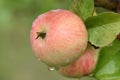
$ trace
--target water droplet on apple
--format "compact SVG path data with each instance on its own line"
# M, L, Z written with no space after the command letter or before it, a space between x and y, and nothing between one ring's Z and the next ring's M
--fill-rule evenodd
M55 67L48 67L49 72L50 71L54 71L55 69Z

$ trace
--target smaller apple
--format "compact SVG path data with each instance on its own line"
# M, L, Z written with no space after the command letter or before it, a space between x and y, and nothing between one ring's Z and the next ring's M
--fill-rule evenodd
M83 76L88 75L94 71L97 61L98 57L98 52L99 51L95 50L95 48L90 45L89 44L87 48L84 53L83 55L82 53L82 57L81 55L78 60L77 60L71 64L67 66L59 68L58 71L58 72L64 76L69 77L78 78Z

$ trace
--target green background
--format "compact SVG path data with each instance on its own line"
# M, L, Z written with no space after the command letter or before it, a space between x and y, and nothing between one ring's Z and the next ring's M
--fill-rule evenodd
M50 72L47 66L39 61L38 60L33 53L30 46L29 37L30 30L32 23L35 19L36 17L42 13L52 9L63 8L67 9L71 1L69 0L0 0L0 80L71 80L68 78L63 77L60 75L55 71Z

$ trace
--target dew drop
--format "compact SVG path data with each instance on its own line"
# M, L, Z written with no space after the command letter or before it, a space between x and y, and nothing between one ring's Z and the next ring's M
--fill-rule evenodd
M50 71L54 71L55 69L55 67L48 67L49 72Z

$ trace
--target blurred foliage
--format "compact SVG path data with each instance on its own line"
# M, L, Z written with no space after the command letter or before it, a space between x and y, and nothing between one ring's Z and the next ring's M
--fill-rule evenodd
M63 8L68 9L68 7L72 0L0 0L0 80L71 80L71 79L63 77L57 73L56 72L56 71L51 72L48 70L46 65L37 60L32 51L30 46L29 39L29 34L32 23L36 17L46 11L59 8Z
M52 9L61 8L68 8L69 3L70 5L71 0L44 0L46 1L40 0L36 1L32 0L0 0L0 25L2 29L6 29L6 28L8 29L13 28L13 25L17 24L17 25L21 23L19 22L23 22L26 21L26 23L23 24L27 24L27 22L29 22L31 23L35 17L39 15L39 14Z

